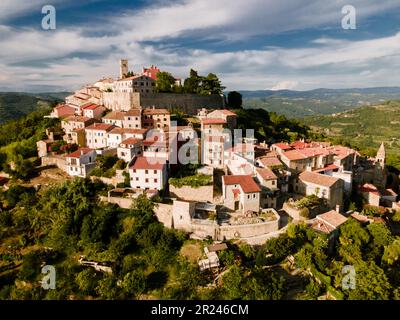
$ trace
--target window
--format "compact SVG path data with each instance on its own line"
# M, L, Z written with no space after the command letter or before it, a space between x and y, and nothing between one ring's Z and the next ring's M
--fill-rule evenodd
M148 177L147 179L146 177L145 182L148 183L149 181Z
M145 170L145 174L148 174L148 170ZM147 178L146 180L148 180Z
M136 173L136 169L133 169L133 173Z
M256 194L253 194L253 198L255 199L256 198Z
M154 179L154 183L157 183L158 181L158 179Z
M139 181L139 179L140 178L136 177L136 181Z
M154 174L157 174L157 170L154 170Z
M248 195L247 198L250 199L250 195Z
M275 182L277 181L273 180L272 181L272 185L275 185Z

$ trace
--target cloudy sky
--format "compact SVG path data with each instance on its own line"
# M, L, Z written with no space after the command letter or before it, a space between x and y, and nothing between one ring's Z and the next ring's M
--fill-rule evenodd
M93 82L104 76L118 76L119 59L128 57L131 70L138 71L144 66L154 64L178 77L186 77L190 68L198 70L200 74L217 73L228 90L249 89L284 89L305 90L317 88L336 88L390 86L400 86L400 0L394 0L149 0L0 0L0 90L27 91L51 91L76 89L82 85ZM344 30L342 26L342 9L346 4L356 7L357 30ZM56 30L42 30L43 5L53 5L56 9Z

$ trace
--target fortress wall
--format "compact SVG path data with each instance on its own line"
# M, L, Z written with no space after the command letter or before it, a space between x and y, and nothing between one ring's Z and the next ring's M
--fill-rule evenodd
M105 107L114 111L126 111L133 108L148 107L165 108L169 109L178 108L191 115L197 114L197 110L201 108L211 108L215 109L224 107L224 102L222 97L218 95L210 95L206 96L194 94L155 93L136 93L114 92L103 92L102 97L102 103Z
M218 95L213 95L205 96L193 94L185 94L163 93L151 93L147 94L141 94L140 103L142 107L150 107L154 106L157 108L168 108L166 109L178 108L190 115L194 115L197 114L197 109L204 108L210 108L219 109L224 107L224 103L222 97Z
M127 111L131 109L140 107L140 93L112 92L103 92L102 97L102 103L105 107L114 111Z
M228 240L232 239L245 238L253 237L262 235L279 230L279 219L275 220L261 223L252 224L238 225L224 225L220 226L219 240L224 240L224 238Z

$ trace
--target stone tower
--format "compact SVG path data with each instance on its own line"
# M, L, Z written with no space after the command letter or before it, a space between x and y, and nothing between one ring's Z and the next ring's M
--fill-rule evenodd
M387 171L385 166L386 160L386 152L385 147L383 142L382 142L376 156L375 161L374 175L373 180L373 184L381 190L383 190L386 188L387 180Z
M385 146L383 142L382 142L379 149L377 153L376 160L376 164L379 164L383 170L385 168L386 156Z
M120 62L120 79L124 78L124 77L128 72L129 71L128 68L128 60L124 59L121 59Z

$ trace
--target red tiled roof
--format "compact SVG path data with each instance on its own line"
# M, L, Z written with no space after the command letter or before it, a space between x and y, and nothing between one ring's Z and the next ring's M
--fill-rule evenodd
M312 171L317 173L326 171L335 170L339 168L339 167L333 164L331 164L323 168Z
M157 73L161 72L160 71L156 66L152 66L149 68L143 68L142 74L147 76L153 79L153 80L157 80Z
M276 143L271 146L273 146L277 147L283 150L288 150L293 148L289 145L285 143Z
M108 133L111 134L119 134L121 135L125 133L125 130L123 128L115 127Z
M347 221L347 218L342 215L334 210L330 211L319 215L318 214L312 226L315 229L322 232L329 233L330 233L336 229L341 225Z
M85 128L87 130L96 130L107 131L111 131L115 126L110 124L102 123L95 123Z
M126 113L117 111L113 111L109 113L103 117L103 121L104 119L113 120L124 120L124 116L125 114Z
M100 106L96 104L90 103L88 103L83 105L82 104L81 109L86 110L94 110L101 107L102 106Z
M227 122L225 120L216 118L204 118L206 119L202 119L201 121L204 125L217 124L226 124Z
M123 144L128 145L132 145L140 143L142 140L135 138L129 138L124 140L120 143Z
M72 122L84 122L91 121L91 118L86 117L82 116L78 116L72 115L70 116L66 118L65 117L65 121Z
M219 111L221 111L221 112L228 116L233 116L237 117L237 114L231 111L226 109L223 109Z
M72 107L64 105L61 105L56 107L57 113L59 117L64 117L68 116L76 114L75 113L76 109Z
M233 116L237 117L237 114L227 109L218 109L216 110L215 110L209 113L209 116L211 113L211 115L215 112L220 112L227 116Z
M261 190L260 188L254 180L251 175L227 175L223 176L223 181L225 185L233 185L237 184L240 185L244 193L249 193L260 192Z
M282 157L285 157L291 161L293 161L306 159L308 158L299 152L300 151L294 150L290 150L285 152L282 154Z
M276 157L262 157L257 160L262 163L265 167L270 167L281 166L283 165L281 161Z
M272 170L271 170L267 168L256 168L256 170L264 180L273 180L277 179L277 177Z
M359 187L359 191L362 193L370 193L379 196L381 196L381 194L376 186L372 185L374 184L365 183L365 184Z
M143 109L143 114L146 115L160 115L165 114L169 115L171 113L166 109L161 109L145 108L147 109Z
M311 147L307 148L301 149L296 149L299 153L308 158L309 157L313 157L323 155L329 155L330 153L327 149L320 147Z
M162 170L163 168L166 164L166 160L163 158L154 158L142 157L138 157L135 162L131 167L131 169L137 169L141 170L145 169L150 170Z
M318 173L306 171L300 174L299 177L301 181L323 186L328 187L330 187L340 180L340 179L326 175L325 175Z
M125 117L128 116L137 116L137 117L141 116L141 109L131 109L126 112L125 113Z
M66 157L71 158L81 158L79 157L95 150L91 149L92 148L80 148L74 152L71 153L66 156Z

